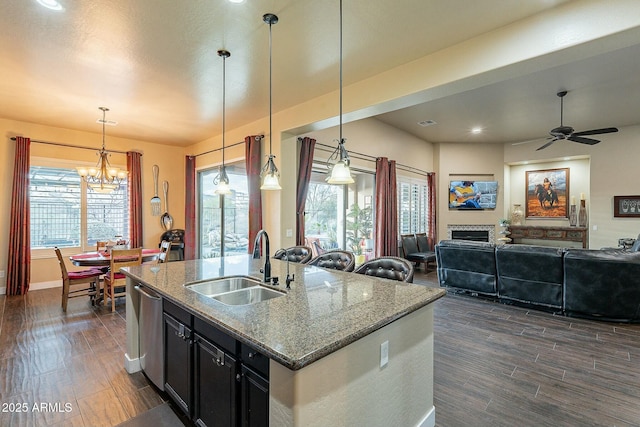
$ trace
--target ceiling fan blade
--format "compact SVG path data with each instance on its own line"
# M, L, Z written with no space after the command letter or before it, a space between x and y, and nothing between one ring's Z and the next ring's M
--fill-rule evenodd
M567 139L571 141L580 143L584 144L593 145L597 144L601 141L593 139L581 137L574 134L568 138Z
M577 132L573 133L572 136L579 136L596 135L601 134L618 132L618 129L614 127L610 127L608 128L596 129L592 130Z
M552 144L556 141L558 140L558 138L554 138L542 146L537 149L536 151L542 150L542 149L546 148Z

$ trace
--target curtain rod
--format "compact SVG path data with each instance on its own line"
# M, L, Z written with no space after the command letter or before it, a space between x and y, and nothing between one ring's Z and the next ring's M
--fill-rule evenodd
M410 166L399 163L396 162L396 167L402 170L420 175L428 176L433 174L433 172L429 172ZM378 158L370 155L357 152L351 150L347 150L350 156L363 160L375 162ZM336 147L325 144L316 142L316 147L321 146L320 150L329 152L333 152Z
M193 155L190 155L190 157L196 157L208 154L215 152L220 151L223 149L222 147L214 149L205 152ZM227 145L224 148L225 149L239 145L245 143L245 141L241 141L233 144ZM262 139L262 137L258 138L261 139Z
M57 146L72 148L88 150L95 151L100 151L100 148L93 148L63 143L34 140L32 138L31 142L34 143ZM106 150L110 153L127 154L127 151L111 150ZM16 140L16 137L9 138L14 141Z

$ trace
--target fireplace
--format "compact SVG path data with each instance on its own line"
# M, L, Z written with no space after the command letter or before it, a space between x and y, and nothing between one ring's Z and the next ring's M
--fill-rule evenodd
M495 243L495 225L447 225L447 238L450 240L468 240L486 242Z
M466 240L484 242L489 242L489 232L485 230L451 230L451 240Z

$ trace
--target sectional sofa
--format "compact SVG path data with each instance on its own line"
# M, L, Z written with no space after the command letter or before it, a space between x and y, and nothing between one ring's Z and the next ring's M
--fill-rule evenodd
M584 317L617 322L640 322L640 252L617 250L597 250L562 248L519 244L495 245L488 243L457 240L444 240L436 245L436 254L439 284L455 292L479 295L506 303L521 305L571 316Z

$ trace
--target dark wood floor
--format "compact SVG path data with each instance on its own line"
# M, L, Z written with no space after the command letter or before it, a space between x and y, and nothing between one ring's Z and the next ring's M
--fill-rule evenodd
M448 295L435 304L435 378L434 389L437 427L475 426L640 426L640 325L622 325L562 317L462 296ZM0 426L114 426L164 403L164 399L140 372L129 376L123 369L125 338L124 303L120 302L117 313L92 307L85 298L71 299L66 315L61 312L59 290L30 291L26 297L0 297ZM414 282L435 287L435 273L417 273ZM27 412L17 412L16 404L27 404Z

